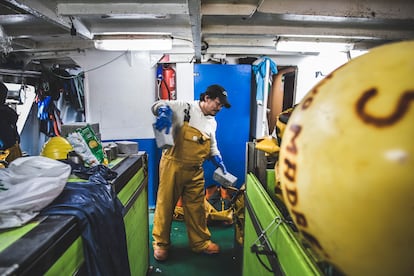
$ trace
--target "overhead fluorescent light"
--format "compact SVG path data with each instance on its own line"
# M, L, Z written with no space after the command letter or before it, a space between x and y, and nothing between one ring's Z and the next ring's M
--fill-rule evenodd
M164 14L106 14L101 16L102 19L131 19L135 20L140 19L166 19L170 18L170 15Z
M338 52L342 51L345 52L353 49L353 44L349 43L331 42L320 42L298 41L278 41L276 44L276 51L297 52Z
M98 36L94 38L94 42L95 48L101 50L118 51L129 50L133 51L148 50L152 50L156 51L161 50L172 50L172 38L169 36L159 36L137 35L106 35L104 36Z

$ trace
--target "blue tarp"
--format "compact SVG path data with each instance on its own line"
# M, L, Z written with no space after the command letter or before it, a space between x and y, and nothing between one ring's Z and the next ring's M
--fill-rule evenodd
M127 249L125 229L122 212L124 207L121 203L101 172L107 171L101 168L94 174L89 177L89 182L68 182L59 197L50 205L42 211L42 215L70 215L78 218L82 231L85 261L89 275L130 275L130 270Z

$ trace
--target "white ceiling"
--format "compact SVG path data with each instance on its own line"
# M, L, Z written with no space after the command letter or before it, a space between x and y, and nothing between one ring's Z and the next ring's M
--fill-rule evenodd
M28 64L50 60L64 63L69 52L94 48L93 37L110 32L133 33L166 33L171 35L174 47L169 53L184 53L193 55L195 62L200 61L204 54L248 55L267 55L288 54L276 50L275 44L284 40L329 41L352 43L358 50L394 41L414 39L414 1L410 0L241 0L226 1L222 0L159 0L117 1L95 0L84 1L72 0L49 1L31 0L0 0L0 50L3 56L2 63L19 63ZM76 30L76 35L71 31L72 25Z

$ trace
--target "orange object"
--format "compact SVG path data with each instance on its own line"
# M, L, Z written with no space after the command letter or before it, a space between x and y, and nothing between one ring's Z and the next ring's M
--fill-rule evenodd
M160 86L160 98L166 100L175 100L176 98L176 73L174 69L170 66L168 65L163 67L162 74L162 80Z
M205 189L205 196L206 200L208 200L218 191L219 187L214 185L210 186Z
M183 206L182 197L180 196L177 202L176 206L178 207L182 207Z
M220 188L221 197L222 199L226 199L231 200L232 197L228 190L224 188Z

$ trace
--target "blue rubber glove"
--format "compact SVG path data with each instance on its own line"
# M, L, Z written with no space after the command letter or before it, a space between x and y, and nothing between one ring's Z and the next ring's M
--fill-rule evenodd
M225 175L227 172L227 170L222 159L221 155L215 155L210 158L210 159L212 162L216 167L220 167Z
M52 100L52 98L51 96L47 96L42 100L38 102L38 112L37 117L41 120L48 120L49 118L49 107Z
M172 125L172 116L173 114L171 108L167 105L166 105L158 108L157 113L158 114L156 120L155 124L155 128L160 131L164 129L166 129L165 133L168 134Z

